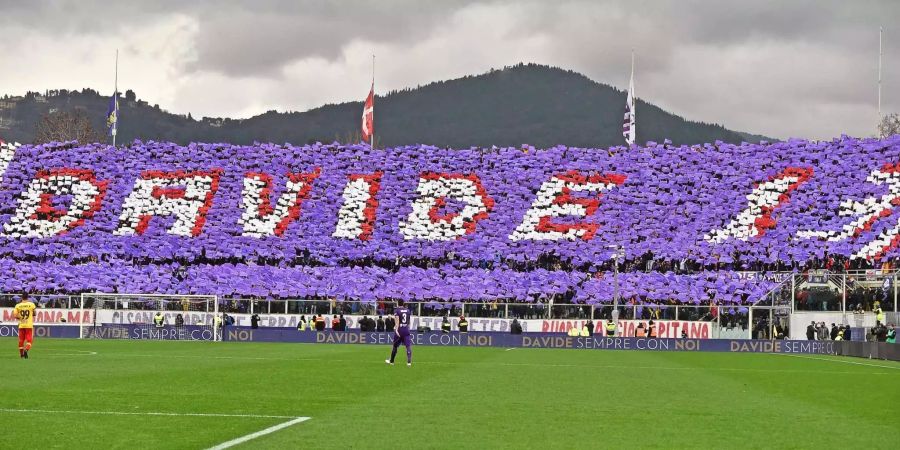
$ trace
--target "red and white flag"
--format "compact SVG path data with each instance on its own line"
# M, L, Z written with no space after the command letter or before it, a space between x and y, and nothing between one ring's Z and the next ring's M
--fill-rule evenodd
M374 135L374 82L365 102L361 120L361 134L363 140L373 144L372 139Z

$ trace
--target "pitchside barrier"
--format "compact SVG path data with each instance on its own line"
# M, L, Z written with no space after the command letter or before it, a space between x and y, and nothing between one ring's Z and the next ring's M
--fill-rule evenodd
M587 350L683 351L702 352L767 353L841 355L895 360L900 362L900 348L897 344L829 341L751 340L717 339L691 339L612 337L595 336L589 337L572 337L555 333L525 333L521 335L494 332L450 333L429 331L411 334L413 345L434 346L490 347L511 348L541 348ZM223 333L223 340L242 342L286 342L316 344L343 344L390 345L393 341L393 332L368 332L300 331L288 328L266 328L228 327Z
M769 329L761 336L760 323L780 325L792 339L804 339L806 327L810 322L845 325L855 328L872 328L877 317L871 310L876 300L884 310L885 323L900 324L900 314L896 313L896 271L884 276L871 270L838 275L790 277L754 305L730 306L644 304L619 306L619 319L653 316L659 324L660 337L680 338L681 324L694 324L704 336L687 336L731 339L768 338ZM195 324L202 320L209 326L216 312L225 312L235 318L237 325L249 325L249 316L259 314L265 326L295 326L300 317L318 313L328 317L338 314L357 319L363 316L392 315L394 305L389 302L332 301L303 299L289 300L263 300L194 295L101 294L95 293L76 296L56 295L32 295L38 306L36 317L38 324L80 323L93 325L95 320L108 324L151 323L153 311L161 308L171 324L178 312L184 313L185 324ZM581 326L589 317L608 318L613 308L608 305L558 304L551 300L543 303L457 302L409 302L409 306L422 325L436 329L444 315L448 315L455 328L459 316L467 316L472 331L507 331L513 318L519 318L525 331L564 332L570 326ZM3 322L11 321L13 307L18 299L18 294L0 294L0 314ZM866 297L865 312L856 314L854 300L859 296ZM754 272L740 273L746 277L763 276ZM637 320L620 325L636 328ZM184 301L190 304L185 310Z
M526 333L519 335L496 332L446 333L429 331L412 333L412 345L517 348L548 348L552 349L664 351L754 353L807 354L838 355L900 361L900 345L894 344L865 342L765 340L644 338L595 336L589 337L572 337L557 333ZM274 342L285 343L389 345L393 342L393 332L370 332L298 331L293 328L254 328L233 326L223 328L222 337L223 341L240 342ZM111 327L97 333L91 338L98 339L178 340L186 341L209 341L215 338L208 328L195 326L151 328L144 325L134 324ZM80 334L78 326L36 326L35 333L36 338L78 338ZM0 337L18 337L17 326L0 325Z
M35 324L40 325L84 325L86 330L93 330L96 323L111 327L122 325L137 325L152 326L155 309L130 309L141 303L118 304L118 309L85 309L39 308L35 314ZM759 330L735 323L727 325L724 321L676 320L657 320L657 336L663 338L681 338L683 330L690 339L766 339L768 335L760 336ZM526 319L518 320L524 332L563 333L574 327L579 329L585 325L588 319ZM162 310L168 324L174 324L177 316L181 315L185 325L196 325L203 324L208 327L214 323L214 306L209 311L183 311L179 301L177 311ZM470 332L510 332L512 319L488 317L467 317ZM260 326L268 328L275 327L296 328L302 317L308 320L312 316L308 314L260 313ZM619 336L634 337L639 323L649 324L647 320L629 320L623 319L616 322ZM412 326L440 329L443 318L435 316L414 316ZM228 313L236 326L249 326L251 315L246 313ZM802 332L790 338L801 340L805 339L805 328L809 323L809 313L799 313ZM362 314L344 315L348 329L358 329ZM864 341L867 327L851 325L853 340ZM3 323L13 323L13 308L0 308L0 317ZM595 334L603 333L603 321L597 320L595 324ZM450 316L451 328L457 331L459 318ZM847 323L839 318L834 320L825 320L816 315L817 321ZM329 320L333 315L322 314ZM373 314L370 318L378 317Z

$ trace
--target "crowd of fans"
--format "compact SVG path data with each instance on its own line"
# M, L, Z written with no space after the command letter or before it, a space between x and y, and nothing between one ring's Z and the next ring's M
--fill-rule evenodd
M0 282L0 291L46 293L110 292L191 293L255 299L302 298L375 302L397 298L441 304L480 300L491 315L490 302L514 302L608 304L617 296L625 303L699 306L732 305L739 316L741 307L756 302L780 282L761 273L826 269L834 273L889 265L896 258L894 204L900 200L900 171L893 165L900 157L900 136L880 140L841 138L830 142L790 141L768 144L677 146L661 142L634 149L471 149L455 150L421 146L375 149L364 146L316 145L312 146L136 143L117 148L101 145L54 144L18 147L3 174L0 192L0 269L8 275ZM834 310L834 292L809 288L798 300L808 309ZM865 288L851 290L847 303L867 307L874 302Z

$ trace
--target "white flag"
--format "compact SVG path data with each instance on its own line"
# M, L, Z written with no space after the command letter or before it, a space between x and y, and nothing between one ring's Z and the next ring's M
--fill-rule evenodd
M636 128L636 119L634 103L634 92L633 69L633 64L632 69L631 77L627 94L623 124L623 136L626 142L629 146L635 144Z

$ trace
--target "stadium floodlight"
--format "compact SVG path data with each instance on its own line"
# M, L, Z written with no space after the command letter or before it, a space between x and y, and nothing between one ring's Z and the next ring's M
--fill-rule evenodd
M80 338L107 339L183 340L192 341L221 341L221 327L224 322L219 316L217 296L211 295L126 294L96 293L83 293L80 299L81 318L89 313L89 320L82 320L80 331Z

